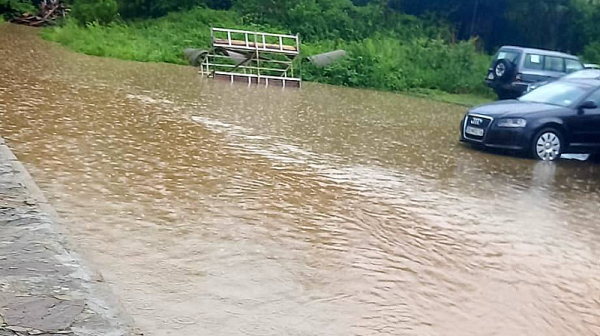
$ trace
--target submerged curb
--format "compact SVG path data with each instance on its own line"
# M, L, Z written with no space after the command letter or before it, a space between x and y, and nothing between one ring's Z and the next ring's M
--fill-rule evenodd
M88 266L79 255L70 248L64 231L60 226L60 218L23 165L7 145L4 139L0 138L0 335L51 335L64 334L93 336L128 336L137 334L133 328L133 320L126 312L110 290L100 274Z

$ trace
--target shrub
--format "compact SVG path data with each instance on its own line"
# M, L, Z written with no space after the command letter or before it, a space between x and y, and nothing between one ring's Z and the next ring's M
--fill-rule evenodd
M126 18L154 18L166 15L171 12L185 10L200 6L207 5L207 0L118 0L119 11L122 16ZM217 7L221 6L226 7L228 3L216 0L208 0L208 4Z
M4 16L8 16L9 17L17 15L28 12L29 13L35 13L37 8L32 4L31 0L0 0L0 18Z
M600 42L592 42L585 47L583 57L584 58L586 62L595 63L600 63Z
M305 78L331 84L358 87L369 87L388 90L403 91L414 89L434 89L453 93L486 92L482 79L488 65L489 60L487 56L476 51L474 40L451 44L445 42L441 40L421 38L407 41L400 41L392 37L378 37L339 46L347 49L349 56L345 59L322 69L309 65L305 67Z
M173 13L158 19L123 23L118 21L104 26L94 22L83 26L72 19L67 21L63 26L46 28L43 33L44 38L63 44L76 51L91 55L112 57L130 60L187 64L182 52L186 48L208 48L210 44L210 26L221 26L235 28L249 28L242 25L238 16L233 11L219 11L199 8L191 11ZM274 31L270 28L265 29L269 31Z
M102 24L108 24L116 20L118 16L118 5L116 0L75 0L71 13L72 17L76 19L79 23L84 24L95 22Z

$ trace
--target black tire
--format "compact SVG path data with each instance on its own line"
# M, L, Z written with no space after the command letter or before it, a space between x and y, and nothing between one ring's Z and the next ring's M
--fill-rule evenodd
M555 161L559 159L563 153L564 148L566 147L566 143L562 134L560 131L554 128L546 128L536 133L536 134L532 139L530 151L533 158L537 160L551 161ZM556 143L558 143L558 147L556 147Z
M492 71L493 76L495 81L506 82L512 78L513 74L515 68L513 63L505 59L499 59L493 64Z

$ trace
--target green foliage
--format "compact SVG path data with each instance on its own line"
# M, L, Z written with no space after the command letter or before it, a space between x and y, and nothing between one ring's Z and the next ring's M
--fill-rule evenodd
M205 6L208 2L205 0L118 0L119 7L119 11L124 18L154 18L166 15L170 12L190 9L199 6ZM209 3L214 3L215 1L208 0Z
M426 89L439 90L455 93L468 93L472 92L483 93L487 91L482 82L482 76L489 65L489 57L477 52L475 48L475 41L467 41L454 44L448 44L441 40L421 38L407 41L400 41L391 37L376 37L348 44L345 48L349 54L348 58L324 68L319 68L309 65L304 67L306 79L319 81L331 84L355 87L368 87L387 90L404 91L415 89Z
M31 0L0 0L0 17L7 16L9 17L22 14L23 13L35 13L37 9L33 5Z
M182 54L184 48L208 48L210 44L210 26L222 26L236 28L251 28L242 25L240 19L234 12L205 9L195 9L195 10L178 13L173 13L159 19L126 23L112 23L105 26L95 23L84 26L78 25L74 20L68 20L64 26L46 28L43 33L44 38L63 44L76 51L91 55L120 58L128 60L187 64Z
M102 24L107 24L116 20L118 16L118 6L116 0L75 0L71 13L72 17L82 24L86 24L94 22Z
M295 33L299 33L305 41L340 40L359 40L372 36L374 32L385 32L401 37L429 36L442 35L437 37L450 38L452 31L446 23L432 20L426 24L412 16L389 10L383 7L381 3L374 3L363 6L356 6L349 0L238 0L234 8L244 15L246 22L254 22L285 27Z
M373 34L369 38L345 41L341 39L343 32L334 30L314 33L313 40L320 36L333 38L304 43L302 47L303 55L309 55L341 48L347 49L349 57L322 70L305 63L304 70L304 79L345 86L377 88L386 90L403 91L418 89L440 90L456 93L487 92L481 81L489 64L489 57L476 51L474 40L451 44L440 37L447 36L449 30L431 25L426 29L418 29L428 24L414 17L404 16L390 28L387 35ZM286 33L289 31L268 21L249 23L247 18L241 18L236 11L222 11L203 8L197 8L193 10L173 13L158 19L103 25L94 22L83 27L70 19L64 26L48 28L43 33L44 37L68 46L74 50L92 55L113 57L130 60L187 64L181 52L186 48L208 48L210 44L210 27L223 27ZM372 11L369 6L359 10ZM324 20L321 25L326 26L328 22ZM311 16L313 20L317 20L317 15ZM372 23L362 23L366 26Z
M593 63L600 64L600 42L592 42L586 46L584 50L583 57L587 63L588 62Z

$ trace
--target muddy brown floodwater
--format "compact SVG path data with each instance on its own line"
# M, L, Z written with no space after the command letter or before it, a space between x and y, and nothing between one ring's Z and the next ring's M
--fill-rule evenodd
M75 54L35 37L36 30L5 24L0 27L0 130L64 219L72 241L101 271L145 335L546 335L600 335L600 165L584 162L543 163L473 150L458 143L458 125L465 108L398 95L309 84L299 91L237 85L201 79L194 68L162 64L142 64Z

